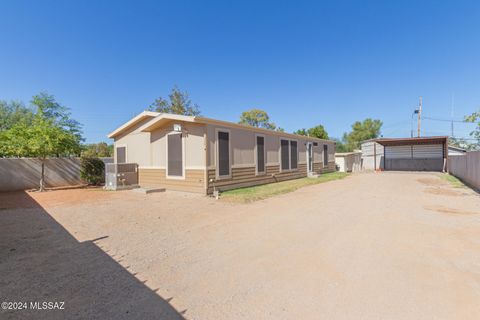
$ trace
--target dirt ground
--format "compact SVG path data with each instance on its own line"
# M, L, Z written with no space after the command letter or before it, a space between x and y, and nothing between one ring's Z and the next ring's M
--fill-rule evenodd
M45 193L0 193L0 298L4 301L65 301L64 310L34 310L0 311L0 318L25 319L303 319L478 319L480 314L480 195L466 188L454 188L434 173L372 173L353 175L342 180L306 187L295 192L248 204L228 203L193 194L169 192L145 196L131 191L109 192L94 189L54 191Z

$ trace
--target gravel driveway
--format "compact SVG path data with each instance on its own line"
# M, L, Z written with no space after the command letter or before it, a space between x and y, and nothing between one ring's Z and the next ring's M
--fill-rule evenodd
M480 312L480 196L467 188L454 188L432 173L372 173L354 175L342 180L307 187L292 193L249 204L235 204L218 201L198 195L170 192L145 196L131 191L107 192L93 189L60 191L42 193L0 193L0 298L4 301L33 302L65 302L63 310L34 310L0 311L0 318L63 319L311 319L478 319Z

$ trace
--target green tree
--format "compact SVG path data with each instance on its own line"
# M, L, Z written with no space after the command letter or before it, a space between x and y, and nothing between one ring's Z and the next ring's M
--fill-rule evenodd
M191 99L186 91L182 92L179 88L175 86L169 95L169 99L167 100L161 97L158 98L150 105L149 110L158 112L163 113L167 113L183 115L190 116L197 116L201 114L198 105L192 103Z
M308 134L306 129L304 128L300 129L299 129L293 132L293 134L301 135L303 136L307 136Z
M19 122L25 122L26 124L30 124L33 118L33 113L31 109L24 106L24 104L20 102L14 101L9 102L0 100L0 132L4 131L9 129Z
M43 118L51 120L53 124L63 129L76 136L79 142L83 140L82 135L81 125L78 121L74 120L71 116L70 109L62 105L56 101L54 96L49 94L45 92L40 93L40 94L33 96L31 103L36 111L36 116L41 115Z
M470 115L465 117L465 121L469 122L474 123L476 122L477 124L476 128L470 134L475 140L476 138L476 143L474 143L472 148L475 149L480 148L480 110L476 112L475 112Z
M276 125L270 121L269 115L264 110L258 109L250 109L250 110L242 112L239 123L250 126L273 130L277 129ZM278 127L279 131L284 130Z
M81 137L81 132L79 123L71 119L68 108L58 104L52 96L45 93L42 93L33 97L32 104L36 110L30 125L24 121L20 121L7 130L0 132L0 154L16 157L31 157L38 158L41 162L41 168L40 191L44 191L44 168L46 158L50 156L66 156L77 155L80 153Z
M343 142L343 141L337 138L334 139L334 140L336 144L336 152L347 152L349 151L347 147Z
M108 145L108 144L104 142L100 142L100 143L93 144L89 144L82 146L82 154L81 152L82 157L92 158L103 157L112 157L113 155L113 145Z
M305 136L315 137L321 139L329 139L328 134L323 126L324 125L318 125L316 126L311 128L307 130L304 128L298 130L292 133Z
M467 140L463 138L449 137L448 143L450 147L451 146L452 146L464 149L468 151L472 151L477 149L478 145L478 143L471 143L467 141Z
M343 137L343 141L346 145L346 148L349 152L360 148L360 142L370 139L377 138L380 134L381 127L383 123L379 120L375 120L368 118L363 121L364 122L356 121L352 126L352 131L349 133L345 133Z
M316 126L311 128L307 130L308 136L315 137L321 139L329 139L328 133L327 132L323 126L324 125L318 125Z

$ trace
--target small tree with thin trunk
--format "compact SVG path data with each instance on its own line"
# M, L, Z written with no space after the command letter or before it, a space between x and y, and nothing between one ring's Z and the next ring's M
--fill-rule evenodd
M60 105L55 101L54 97L45 93L33 97L32 104L36 109L35 115L30 123L20 121L9 129L0 133L0 153L12 157L32 157L41 160L41 176L39 186L40 191L44 191L45 187L45 162L48 157L53 156L65 156L78 155L80 151L80 143L82 139L80 135L80 125L75 121L71 119L67 108Z

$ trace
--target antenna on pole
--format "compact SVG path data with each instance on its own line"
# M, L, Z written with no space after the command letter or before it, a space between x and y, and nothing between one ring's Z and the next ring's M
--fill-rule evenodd
M422 105L422 98L420 95L419 101L418 118L418 130L417 128L418 133L418 137L420 137L421 133L421 121Z

